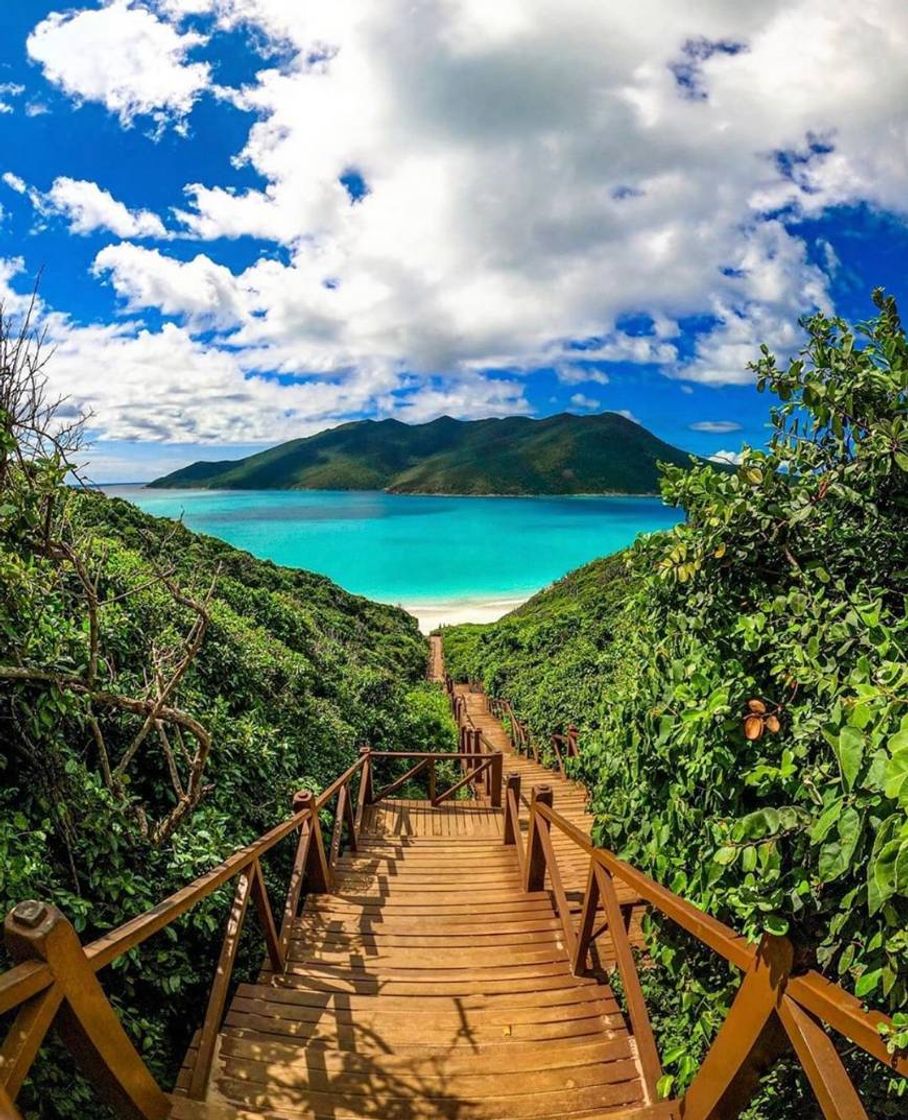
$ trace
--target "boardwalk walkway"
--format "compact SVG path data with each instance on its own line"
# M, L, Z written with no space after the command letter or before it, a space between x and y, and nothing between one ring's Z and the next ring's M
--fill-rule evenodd
M428 801L385 800L366 808L356 850L338 858L333 892L310 895L295 925L283 974L263 970L256 984L241 984L227 1015L206 1103L178 1102L174 1120L248 1120L270 1117L490 1120L620 1117L648 1120L670 1115L667 1106L647 1107L635 1045L611 989L597 976L574 976L548 889L526 893L513 846L503 845L503 813L480 800L450 801L434 809ZM525 798L534 784L554 785L556 808L588 835L591 823L583 788L514 753L502 724L490 714L485 696L459 685L470 718L494 748L507 753L507 769L520 774ZM565 888L579 907L590 860L565 838L553 837L564 872ZM441 639L432 638L428 669L430 680L444 680ZM605 937L598 944L601 965L612 964Z
M386 751L363 747L357 760L318 794L299 790L289 817L147 911L83 947L67 917L50 903L24 899L6 917L4 937L14 965L0 974L0 1014L15 1013L0 1047L0 1120L23 1120L16 1097L52 1024L101 1097L128 1120L467 1120L710 1120L742 1117L766 1062L781 1054L781 1026L827 1120L869 1120L833 1040L834 1035L907 1077L908 1055L888 1052L883 1035L896 1025L814 970L795 972L792 942L767 934L755 945L610 852L592 846L584 788L517 752L481 691L459 684L451 697L461 730L458 752ZM167 1094L132 1043L96 974L166 928L178 939L178 920L194 906L226 887L235 891L206 1007L174 1093ZM639 913L642 901L743 975L738 995L682 1099L656 1103L662 1067L631 942L639 939ZM232 980L247 911L254 912L268 955L254 983ZM273 911L265 872L290 880L281 909ZM627 1007L623 1014L605 979L616 962ZM428 674L444 680L442 647L431 643ZM507 714L522 750L527 738L506 701L494 707ZM577 742L572 729L552 741L574 758ZM418 788L424 780L429 798L401 799ZM281 865L261 862L284 845Z
M440 636L434 635L429 638L429 652L428 679L435 683L443 684L445 677L445 672L442 640Z
M553 807L589 838L594 820L587 808L587 791L579 782L569 780L529 758L514 751L509 737L500 721L491 713L485 693L467 684L456 684L454 693L464 698L468 717L472 725L479 730L492 749L502 751L505 756L505 774L517 773L521 780L521 799L524 809L528 810L533 786L548 785L553 789ZM552 840L565 889L574 911L579 912L586 889L589 866L589 857L561 832L554 832ZM629 915L631 944L642 947L643 940L640 923L644 908L637 905ZM614 963L609 939L606 935L597 946L602 966L609 967ZM627 887L619 886L618 895L623 904L637 902L636 896ZM528 826L529 812L522 812L521 826L525 836Z
M502 845L501 811L454 801L434 810L424 802L383 802L367 811L357 850L338 859L334 892L310 896L296 925L284 974L262 973L257 983L240 985L226 1018L207 1102L179 1101L172 1116L181 1120L246 1120L285 1117L486 1120L577 1117L652 1118L669 1113L646 1109L632 1041L611 990L592 978L573 976L547 892L524 893L513 849Z

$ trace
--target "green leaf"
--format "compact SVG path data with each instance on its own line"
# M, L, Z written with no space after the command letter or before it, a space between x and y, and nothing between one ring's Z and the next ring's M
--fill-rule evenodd
M747 815L739 820L734 826L733 835L736 840L755 840L776 834L779 829L779 814L774 808L768 807Z
M765 930L769 933L776 936L785 936L789 930L789 922L780 915L776 914L769 914L764 918L763 925Z
M894 754L903 749L908 749L908 728L903 728L888 739L887 746L890 752Z
M908 806L908 747L898 751L887 763L885 773L885 781L884 790L885 796L897 800L904 806Z
M836 839L823 845L820 851L818 866L818 873L821 880L825 883L833 881L844 873L848 867L848 862L840 841Z
M860 730L851 726L844 726L839 733L837 747L837 757L845 788L850 791L853 787L863 762L864 750L864 736Z
M821 843L838 820L842 810L842 802L837 800L824 810L813 826L810 832L810 839L815 844Z
M882 978L882 969L878 968L864 972L858 980L855 986L855 994L858 998L862 998L874 990L879 986Z

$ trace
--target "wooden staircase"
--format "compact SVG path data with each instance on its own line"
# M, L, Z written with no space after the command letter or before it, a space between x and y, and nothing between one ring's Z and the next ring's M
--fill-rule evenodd
M908 1077L908 1054L889 1054L881 1034L893 1024L815 970L797 973L790 941L768 935L755 945L592 841L584 789L566 778L557 739L568 756L578 750L575 728L552 739L558 773L542 766L543 756L508 708L512 741L481 691L445 681L460 731L460 749L450 753L364 751L322 794L298 793L290 817L148 911L84 946L61 911L37 900L22 901L5 918L5 944L14 966L0 974L0 1014L13 1017L0 1049L0 1120L23 1120L16 1099L47 1033L53 1027L101 1098L127 1120L429 1120L549 1120L574 1117L630 1120L734 1120L746 1109L760 1072L790 1045L827 1120L869 1120L830 1032ZM97 975L229 883L234 887L233 903L201 1027L172 1094L163 1091L124 1028ZM633 952L646 905L743 974L736 998L682 1100L656 1102L661 1066ZM241 983L231 995L231 978L249 904L254 904L268 955L255 984ZM289 841L296 845L287 894L276 922L261 863ZM614 965L621 976L626 1008L623 1014L605 978ZM394 799L418 778L427 783L427 799ZM440 644L434 641L429 675L444 678ZM454 783L439 792L439 777Z
M591 837L593 818L587 807L588 799L587 791L581 783L569 779L525 755L515 752L509 736L499 719L492 714L486 693L462 683L454 685L453 694L462 704L462 721L480 734L488 749L504 753L506 773L519 778L521 812L519 825L525 839L529 830L531 790L546 785L553 790L553 804L557 811L587 838ZM579 914L588 884L589 858L569 837L556 830L552 835L552 846L572 914ZM619 883L617 887L618 898L626 912L630 941L635 950L643 947L641 921L645 908L636 892ZM606 938L598 946L600 964L610 968L615 963L610 939ZM547 877L547 886L551 887L551 880Z
M644 1096L632 1040L610 988L592 978L574 977L547 891L525 893L514 850L502 844L502 812L455 802L427 812L425 803L390 802L371 807L365 814L356 851L337 860L333 893L310 896L295 924L284 973L264 971L257 985L241 985L227 1015L206 1103L178 1102L172 1116L186 1120L208 1117L405 1118L441 1117L463 1119L669 1116L666 1108L642 1110Z

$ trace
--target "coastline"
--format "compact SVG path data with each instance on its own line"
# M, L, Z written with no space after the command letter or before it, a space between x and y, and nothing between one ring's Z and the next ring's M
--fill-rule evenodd
M183 485L175 486L162 486L152 482L132 483L99 483L96 488L103 490L119 486L133 486L162 493L183 491L187 492L220 494L261 493L381 494L398 497L521 499L570 498L646 498L661 499L661 492L599 491L566 491L468 492L399 490L391 488L351 488L295 487L216 487Z
M529 591L521 595L503 595L466 597L435 600L400 601L394 604L400 607L416 618L421 632L427 634L441 625L458 625L464 623L490 623L496 621L528 600L535 592Z

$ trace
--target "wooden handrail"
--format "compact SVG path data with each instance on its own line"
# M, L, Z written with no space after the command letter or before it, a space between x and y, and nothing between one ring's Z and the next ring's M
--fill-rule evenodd
M756 948L728 927L661 885L642 872L618 858L612 852L594 847L588 837L567 820L546 806L537 806L536 810L617 878L632 888L646 901L664 913L676 923L740 969L744 970L751 964Z
M0 1015L8 1012L47 988L53 983L53 976L48 966L35 961L28 961L20 964L0 974Z
M190 1096L204 1095L249 900L255 904L272 970L281 971L304 880L316 891L330 888L332 863L339 853L345 824L351 846L355 847L357 826L352 807L351 781L361 772L360 798L370 794L370 752L366 748L354 763L317 796L304 792L296 796L291 816L149 910L83 946L68 920L52 907L36 902L19 903L6 919L6 942L17 963L0 976L0 1014L21 1008L0 1053L0 1116L15 1116L15 1098L45 1036L65 1001L68 1014L57 1026L103 1097L124 1115L160 1120L170 1111L169 1103L123 1030L95 977L96 973L170 924L231 880L238 880L190 1082ZM276 927L260 860L294 831L300 832L280 929ZM326 855L318 813L336 796L338 800L330 860Z
M477 766L468 772L458 781L446 790L434 797L431 802L432 806L436 807L441 804L462 788L474 782L480 776L493 766L496 756L488 756Z
M431 760L424 757L397 779L393 781L374 793L373 798L373 802L378 802L394 793L424 770L430 765Z
M255 842L239 850L213 869L142 914L128 921L83 948L95 972L106 966L168 925L260 858L301 825L305 814L296 813Z
M535 787L530 802L528 842L524 880L527 890L540 890L547 876L552 885L553 903L564 929L575 973L584 970L589 945L598 935L593 930L596 906L602 901L606 916L605 929L611 930L618 969L621 975L648 1097L652 1102L661 1067L613 881L620 880L656 910L744 973L744 980L725 1022L679 1107L682 1120L711 1120L721 1098L723 1119L737 1116L750 1099L758 1077L752 1058L765 1038L763 1060L775 1061L782 1052L776 1023L781 1024L826 1116L834 1120L866 1120L866 1115L838 1054L820 1024L824 1023L896 1073L908 1077L908 1054L889 1055L879 1029L893 1022L882 1012L865 1010L856 998L815 971L792 975L793 950L787 939L767 935L759 945L748 942L729 927L678 896L608 850L595 847L583 833L551 807L550 787ZM573 926L558 873L557 858L548 832L554 826L590 856L590 876L577 931ZM505 837L519 836L519 798L509 786L507 795Z

